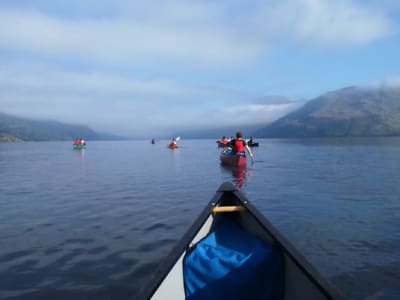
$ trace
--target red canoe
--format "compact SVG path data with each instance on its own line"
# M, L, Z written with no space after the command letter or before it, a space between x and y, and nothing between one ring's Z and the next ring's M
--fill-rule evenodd
M235 166L245 166L246 164L246 157L241 155L231 154L227 153L227 149L225 149L221 152L220 157L221 163L226 165Z

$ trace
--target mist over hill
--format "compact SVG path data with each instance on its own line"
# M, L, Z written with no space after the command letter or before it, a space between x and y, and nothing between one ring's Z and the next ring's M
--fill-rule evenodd
M171 137L175 137L179 136L183 138L210 139L218 139L225 135L228 138L235 135L236 131L241 131L246 139L247 138L253 135L260 127L260 125L238 125L236 126L231 126L212 128L207 129L191 130L185 130L174 133Z
M111 134L96 132L87 126L83 125L77 125L67 124L55 121L48 121L34 120L10 115L4 113L0 113L0 141L39 141L72 140L76 138L83 138L87 140L97 140L120 139L122 138Z
M237 131L242 131L245 138L252 136L257 138L318 137L363 137L386 136L400 136L400 87L348 87L338 90L329 92L307 102L298 109L293 111L271 123L263 125L231 125L224 127L211 127L195 130L188 129L173 133L170 138L180 136L184 138L213 138L217 139L224 135L228 137L234 136ZM69 140L82 137L87 140L115 140L124 138L116 135L97 132L84 125L67 124L55 121L42 121L13 116L5 113L0 113L0 141L36 141ZM283 97L273 96L275 97L259 100L263 102L270 101L281 103L287 100Z
M400 88L396 87L349 87L327 93L308 102L302 107L294 111L272 123L258 130L253 134L259 137L363 137L386 136L400 136Z
M234 122L232 118L226 120L229 125L223 126L215 126L209 125L208 128L196 129L185 129L180 131L176 131L172 136L181 136L187 138L197 138L201 139L212 138L220 138L223 136L229 137L234 136L237 131L241 131L246 138L252 136L269 121L275 120L291 111L292 111L304 104L305 100L299 100L293 101L286 97L273 95L275 96L264 96L257 99L254 103L254 110L258 107L260 116L264 115L265 122L260 121L259 119L255 120L250 116L255 114L247 115L245 111L239 113L246 117L246 122L238 121L236 125L230 125ZM222 120L227 116L221 115Z

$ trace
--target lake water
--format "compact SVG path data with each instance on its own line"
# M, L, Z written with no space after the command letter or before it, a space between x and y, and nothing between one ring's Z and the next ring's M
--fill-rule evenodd
M74 151L70 142L0 143L0 299L134 299L139 289L213 196L221 183L229 180L240 186L247 197L319 271L349 299L400 299L400 138L382 138L378 139L355 139L259 140L261 146L253 149L257 161L239 173L219 165L219 151L214 140L180 140L178 150L167 149L165 140L153 145L147 141L89 142L86 150Z

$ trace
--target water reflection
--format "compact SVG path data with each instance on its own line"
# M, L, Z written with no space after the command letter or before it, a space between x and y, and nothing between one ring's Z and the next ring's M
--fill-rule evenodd
M85 156L85 149L76 149L72 150L74 151L76 159L76 163L74 165L75 170L80 174L84 175L84 176L86 175Z
M84 155L85 151L84 149L74 149L74 151L76 155L76 157L78 157L82 159L84 159Z
M233 178L233 181L237 188L241 189L242 187L246 181L246 177L251 176L251 170L246 167L248 166L234 166L224 165L220 164L222 172L230 172Z

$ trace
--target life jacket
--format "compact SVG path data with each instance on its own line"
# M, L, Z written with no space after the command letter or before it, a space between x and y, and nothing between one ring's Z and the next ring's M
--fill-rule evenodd
M245 151L245 141L243 140L234 139L231 141L232 147L232 151L235 153L241 153Z

